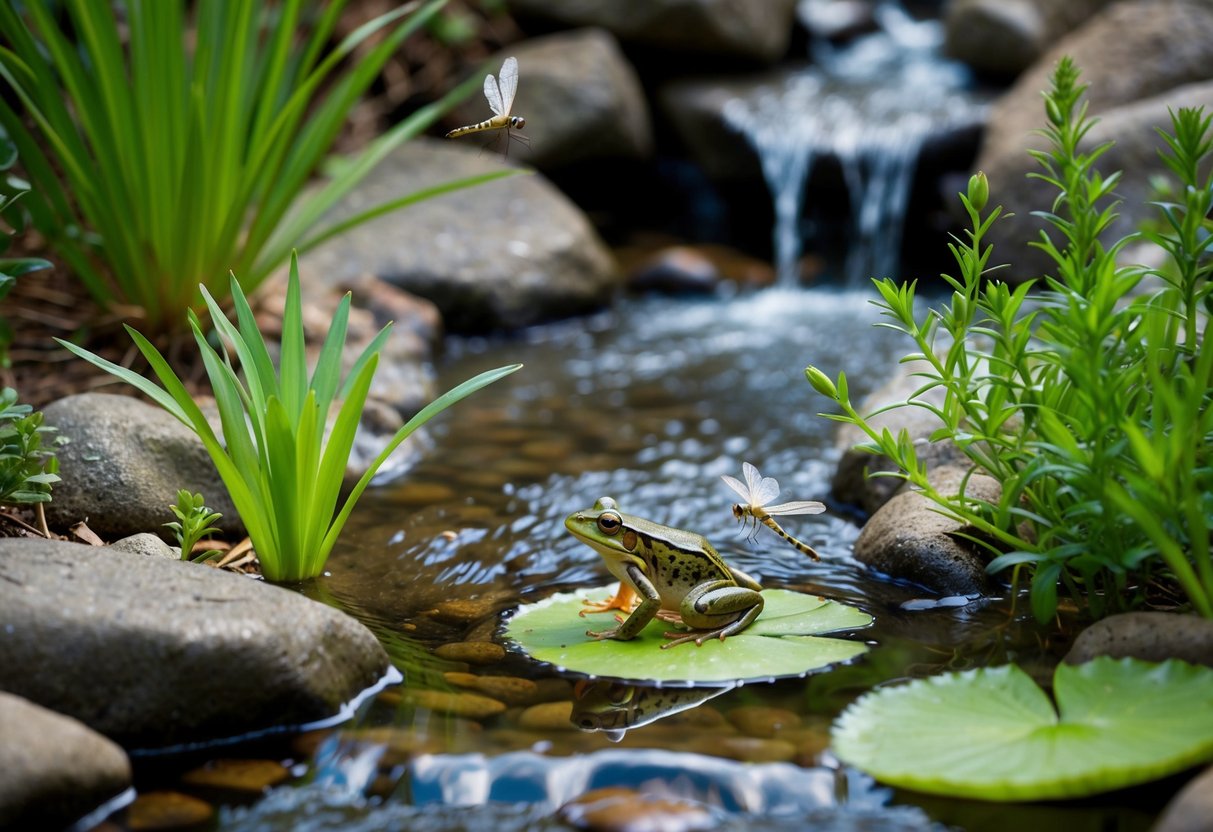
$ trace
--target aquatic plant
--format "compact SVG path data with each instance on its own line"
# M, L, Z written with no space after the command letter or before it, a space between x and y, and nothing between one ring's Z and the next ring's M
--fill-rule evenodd
M1157 779L1213 759L1213 711L1209 707L1213 670L1175 660L1154 664L1133 659L1098 658L1077 666L1062 663L1055 669L1052 690L1057 707L1024 670L1012 665L941 675L878 689L863 696L842 713L832 728L832 749L839 758L886 783L923 792L998 801L1022 801L1082 797Z
M805 371L812 386L843 410L828 417L859 426L870 439L860 449L889 456L907 479L944 513L966 525L973 541L991 552L990 571L1030 569L1032 610L1042 622L1056 611L1059 584L1095 617L1142 604L1151 585L1178 586L1196 613L1213 618L1213 564L1209 536L1213 523L1213 412L1210 408L1213 354L1199 328L1210 304L1212 174L1207 173L1213 154L1210 120L1199 108L1174 111L1161 157L1180 182L1177 200L1157 203L1163 217L1157 228L1104 245L1100 238L1115 218L1112 196L1120 174L1102 175L1094 165L1110 143L1084 150L1081 143L1092 126L1073 62L1061 60L1045 98L1050 150L1033 152L1043 170L1033 175L1057 189L1055 201L1039 213L1054 229L1034 244L1052 258L1057 273L1013 287L989 277L992 248L983 238L1002 210L986 210L989 183L978 173L960 198L971 222L966 237L949 244L961 276L942 276L953 290L950 300L917 316L915 282L875 281L886 326L908 334L918 350L904 359L923 362L922 385L907 401L884 408L919 407L936 414L941 424L930 439L956 443L976 471L993 476L1003 488L997 503L941 492L933 486L908 434L876 429L850 400L845 375L833 381L814 366ZM1118 263L1126 244L1143 238L1164 251L1169 263L1158 270ZM923 398L931 390L943 393L940 405Z
M845 604L787 590L769 588L763 592L764 609L752 625L725 640L711 639L700 645L688 645L672 650L662 650L669 624L654 619L632 641L592 640L585 635L586 619L580 616L587 592L559 594L520 608L508 621L505 633L532 657L571 671L602 677L643 682L716 684L784 676L798 676L855 658L869 651L864 642L821 635L870 626L873 617ZM610 587L588 590L589 597L597 601L609 597Z
M26 215L16 203L18 199L29 192L29 184L8 172L17 162L17 149L13 142L0 131L0 217L12 229L12 233L0 232L0 255L7 251L14 236L24 232L26 225ZM15 285L18 277L32 272L51 268L51 264L43 258L0 258L0 301L4 300ZM7 367L11 364L8 350L13 338L12 329L6 319L0 317L0 367Z
M182 489L177 492L176 503L168 506L178 519L163 525L174 531L181 551L181 558L185 560L194 560L194 546L205 537L220 530L213 523L223 516L206 507L202 493L192 493L187 489ZM208 553L204 552L198 557L204 561Z
M124 4L76 0L55 4L0 0L0 75L14 94L0 99L0 124L20 149L22 163L36 190L24 201L35 225L99 304L139 307L145 326L155 331L181 325L187 309L200 304L199 284L221 301L229 290L223 275L234 270L250 292L295 249L304 252L346 229L428 196L506 175L508 170L466 178L370 207L341 222L318 229L323 216L393 149L420 132L479 84L471 79L438 102L420 108L337 169L324 187L308 188L352 108L405 38L434 17L446 0L404 4L362 25L333 48L327 47L347 0L336 0L316 9L302 0L231 2L224 0L133 0Z
M348 292L339 305L310 379L306 360L297 258L292 254L283 320L279 366L275 366L236 276L231 275L230 288L237 324L230 322L206 287L200 287L220 344L218 352L205 335L199 318L191 309L187 315L209 379L221 419L223 442L219 441L206 418L168 362L145 336L127 325L127 331L163 386L71 343L57 339L68 350L136 387L199 435L217 469L247 530L266 578L277 581L300 581L318 575L355 504L385 460L414 430L453 403L520 368L519 364L488 371L466 381L429 404L398 430L354 486L341 507L337 506L347 462L381 349L391 330L390 323L366 346L342 380L341 371L351 299ZM330 408L339 401L336 414L327 432ZM232 359L238 362L244 379L237 372Z
M18 394L13 388L4 388L0 393L0 505L39 504L51 501L51 486L61 480L57 473L58 463L54 449L43 444L43 438L56 429L43 425L43 412L34 410L29 404L17 404Z

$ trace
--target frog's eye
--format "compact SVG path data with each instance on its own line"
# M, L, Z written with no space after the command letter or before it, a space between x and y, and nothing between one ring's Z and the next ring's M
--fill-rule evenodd
M608 535L614 535L618 533L622 526L622 521L620 515L611 511L606 511L598 516L597 525L601 532Z

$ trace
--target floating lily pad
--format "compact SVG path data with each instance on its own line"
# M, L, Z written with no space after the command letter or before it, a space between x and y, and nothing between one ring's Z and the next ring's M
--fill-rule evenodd
M1012 665L933 677L875 691L854 702L838 719L832 731L833 750L839 758L889 784L937 794L1006 801L1080 797L1153 780L1213 758L1213 669L1172 660L1161 664L1102 657L1079 666L1059 665L1053 678L1057 708L1025 672Z
M712 639L699 646L689 642L662 650L663 633L675 627L655 619L633 641L593 640L585 632L613 627L613 613L578 616L585 600L599 601L608 597L613 586L599 589L554 595L538 603L521 607L508 622L505 632L531 656L568 670L596 676L645 682L720 683L799 675L859 656L868 649L864 642L822 637L818 634L865 627L872 622L871 616L847 605L787 590L770 589L763 591L764 609L756 622L742 632L723 641Z

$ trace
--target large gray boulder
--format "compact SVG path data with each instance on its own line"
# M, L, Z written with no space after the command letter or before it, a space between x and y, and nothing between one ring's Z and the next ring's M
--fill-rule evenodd
M245 534L244 527L201 441L191 430L160 407L126 396L87 393L66 397L44 407L45 423L57 427L60 435L70 440L58 450L61 482L56 484L45 510L49 524L61 529L83 520L102 538L113 539L143 532L167 533L162 524L175 519L169 509L180 488L203 493L208 506L224 515L218 524L225 535L238 538Z
M57 541L0 539L0 688L73 717L128 748L158 748L231 737L279 726L296 726L336 715L342 705L383 677L389 660L373 634L354 619L294 592L206 566Z
M511 46L492 61L494 75L506 55L516 56L520 69L520 82L512 113L527 119L523 132L529 143L511 142L509 157L545 171L587 160L605 158L645 158L652 152L653 137L647 106L639 78L610 33L600 28L588 28L525 40ZM455 112L461 123L476 123L491 115L482 96L476 95ZM475 145L484 142L483 134L474 134L458 140Z
M1112 0L1069 0L1060 3L1055 0L952 0L946 5L946 53L980 71L997 75L1014 76L1031 66L1053 43L1107 5Z
M1208 43L1213 42L1213 3L1196 0L1130 0L1113 4L1052 46L993 107L976 167L989 176L992 204L1002 204L1011 215L994 224L986 240L994 244L993 263L1010 263L1010 267L998 273L1003 279L1022 280L1057 271L1051 260L1029 244L1048 226L1031 211L1049 209L1057 191L1026 174L1040 169L1026 149L1044 149L1046 140L1034 133L1046 124L1040 92L1049 87L1048 78L1063 55L1071 56L1082 73L1080 81L1090 85L1086 96L1091 114L1110 122L1101 131L1087 137L1088 145L1111 136L1123 144L1117 155L1097 163L1106 174L1120 167L1125 173L1116 191L1128 197L1119 207L1120 219L1111 230L1117 237L1135 229L1143 218L1156 216L1156 209L1143 204L1139 196L1148 192L1150 177L1165 170L1155 152L1162 144L1152 127L1169 127L1165 107L1190 106L1208 100L1204 86L1191 86L1213 78L1213 63ZM1142 114L1162 118L1153 124L1142 124ZM1130 106L1124 116L1114 111Z
M610 31L623 41L697 54L727 56L772 63L785 55L793 28L796 0L560 0L510 0L510 8L517 16L533 16L571 26L598 26Z
M74 719L48 710L17 696L0 691L0 829L62 829L130 788L132 775L129 759L119 746Z

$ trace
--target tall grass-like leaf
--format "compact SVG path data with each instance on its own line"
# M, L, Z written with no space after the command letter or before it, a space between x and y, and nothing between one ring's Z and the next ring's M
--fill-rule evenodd
M230 294L227 272L240 274L249 292L287 259L293 247L305 250L358 223L424 198L429 193L405 195L326 228L323 217L395 147L424 130L474 87L471 81L414 113L367 148L321 188L304 193L326 158L349 112L405 38L435 18L446 0L406 3L360 26L334 47L329 44L347 0L333 0L317 10L302 0L132 0L124 4L86 0L65 0L57 4L0 0L0 77L12 93L0 99L0 128L12 138L35 192L26 200L33 222L99 304L140 306L145 326L158 331L181 325L187 309L198 305L200 284L221 302ZM495 173L443 185L448 190L470 186L504 174ZM283 399L292 420L302 399ZM375 45L354 59L354 51L373 40Z
M202 292L224 346L222 356L205 337L197 317L191 313L190 321L219 410L224 442L220 442L204 415L162 355L141 333L127 328L161 384L156 383L64 340L58 342L75 354L136 387L193 430L203 442L249 532L266 578L278 581L302 580L319 575L357 500L390 454L415 430L438 413L477 390L521 368L513 364L475 376L433 401L405 424L370 465L338 511L337 502L359 420L389 327L380 332L342 380L340 370L350 298L343 298L313 374L308 380L302 337L302 305L296 256L292 256L283 328L282 362L275 368L239 283L232 276L231 287L238 325L225 318L211 294ZM337 391L343 398L326 440L324 429ZM240 363L243 380L231 360L228 347Z

